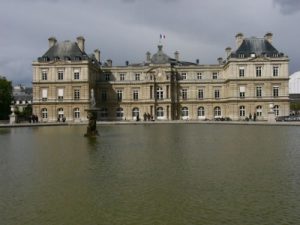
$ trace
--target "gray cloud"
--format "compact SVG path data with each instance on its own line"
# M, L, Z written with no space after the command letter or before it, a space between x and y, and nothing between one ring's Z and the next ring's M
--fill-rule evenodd
M278 5L280 7L280 11L284 14L288 14L293 13L300 11L300 1L298 0L274 0L275 5Z
M283 8L282 2L270 0L263 1L259 0L246 1L236 0L221 1L217 0L206 1L202 0L76 0L11 0L1 4L0 13L1 40L0 45L0 74L5 75L16 83L23 82L30 83L32 78L31 62L48 50L48 37L55 35L59 42L67 39L75 41L77 36L83 35L86 40L86 47L88 54L98 47L101 51L102 61L111 58L116 65L124 65L125 61L140 62L145 59L145 52L149 50L154 54L161 32L167 37L164 41L164 51L171 56L178 49L183 60L194 61L199 58L201 63L208 64L215 63L217 57L225 55L224 49L228 46L234 47L235 43L234 37L236 33L242 32L247 36L262 36L269 31L274 32L274 45L279 50L289 55L291 59L291 73L299 69L299 61L300 49L294 47L298 42L300 32L292 27L297 27L300 15L295 13L287 17L282 15L272 4L276 4Z

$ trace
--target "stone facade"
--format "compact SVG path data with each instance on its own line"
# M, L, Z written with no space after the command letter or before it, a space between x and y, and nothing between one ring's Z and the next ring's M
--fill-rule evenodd
M163 52L163 47L160 43L157 51L153 56L147 51L144 63L134 64L127 63L123 66L113 66L111 59L100 65L100 54L98 50L86 60L76 61L56 60L34 62L33 94L34 112L42 117L42 110L47 108L48 114L47 121L54 121L59 115L59 110L63 109L64 115L68 121L87 120L84 110L88 108L91 88L95 89L96 105L99 109L98 120L143 120L146 115L156 120L210 120L222 118L229 118L233 120L244 120L249 116L253 118L255 114L257 120L267 120L270 102L274 105L276 115L289 115L288 80L288 57L276 50L272 44L272 33L267 33L264 38L244 38L243 34L236 34L236 50L232 51L230 47L226 48L226 59L219 58L217 64L211 65L202 65L197 61L193 63L180 60L179 52L175 52L173 59ZM48 89L48 101L43 101L42 89ZM64 80L57 80L59 70L64 70L65 76ZM80 88L80 99L76 100L73 93L76 88ZM80 80L73 80L75 69L80 70ZM64 89L64 98L59 100L58 92L60 88ZM48 71L48 81L42 79L43 70ZM74 118L74 112L79 108L80 114L79 119Z

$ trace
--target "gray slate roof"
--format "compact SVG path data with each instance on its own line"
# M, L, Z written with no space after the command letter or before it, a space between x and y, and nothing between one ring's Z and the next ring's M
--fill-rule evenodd
M65 60L80 60L89 59L88 55L85 52L81 51L77 44L77 43L69 41L65 41L63 42L57 43L51 47L49 49L43 56L38 59L40 61L45 61L46 58L48 61L56 59Z
M242 54L246 57L248 57L252 54L254 53L257 56L265 55L269 57L273 57L280 54L283 55L282 53L278 53L280 52L268 41L263 38L259 38L251 37L253 38L248 38L244 39L242 43L238 49L230 55L232 56L230 57L237 57Z

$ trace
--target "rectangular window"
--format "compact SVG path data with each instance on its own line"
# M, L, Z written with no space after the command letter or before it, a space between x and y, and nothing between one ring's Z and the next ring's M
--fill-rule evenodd
M105 75L105 81L110 81L110 75L111 74L107 73Z
M198 99L203 99L204 97L204 90L203 89L199 89L198 92Z
M186 80L187 78L187 73L183 72L185 73L181 73L181 76L182 80Z
M80 78L80 74L79 70L74 70L74 80L79 80Z
M239 77L244 77L245 75L245 71L244 67L240 67L239 70Z
M139 98L139 91L137 90L133 90L133 100L138 100Z
M220 92L217 88L214 92L214 95L215 99L219 99L220 97Z
M217 72L213 72L212 75L212 79L217 79L218 77L218 73Z
M273 69L273 75L274 77L278 77L279 75L279 67L278 66L274 66Z
M261 77L262 75L262 67L261 66L257 66L256 69L256 77Z
M42 70L42 80L47 80L48 71L46 70Z
M123 91L124 90L117 90L117 99L118 101L122 101Z
M141 74L137 73L135 75L135 80L138 81L140 80L140 75Z
M278 97L279 95L279 87L278 86L274 86L273 89L273 97Z
M63 88L59 88L58 91L58 100L62 101L63 99L64 93L64 89Z
M186 100L187 98L187 89L183 89L181 90L182 98L182 99Z
M240 86L240 93L239 91L240 95L239 93L240 97L241 98L245 98L245 86Z
M63 70L59 70L58 73L58 80L63 80L64 78L64 71Z
M124 81L125 79L125 74L124 73L120 73L119 75L120 79L120 81Z
M258 86L260 87L256 87L256 97L262 97L262 87Z
M198 72L197 75L197 79L200 80L202 79L202 73Z
M78 89L74 89L74 98L75 100L79 100L80 98L80 90Z
M107 101L107 91L106 90L102 90L101 93L101 99L103 102Z
M47 101L47 99L48 89L42 89L42 101Z

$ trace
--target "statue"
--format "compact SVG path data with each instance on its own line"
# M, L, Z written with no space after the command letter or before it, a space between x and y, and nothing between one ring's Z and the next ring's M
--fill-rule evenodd
M88 125L86 134L83 136L88 137L94 137L98 135L97 126L96 128L97 114L97 109L95 108L96 104L94 93L94 91L95 90L91 89L91 95L90 104L90 108L85 110L86 112L87 110Z

